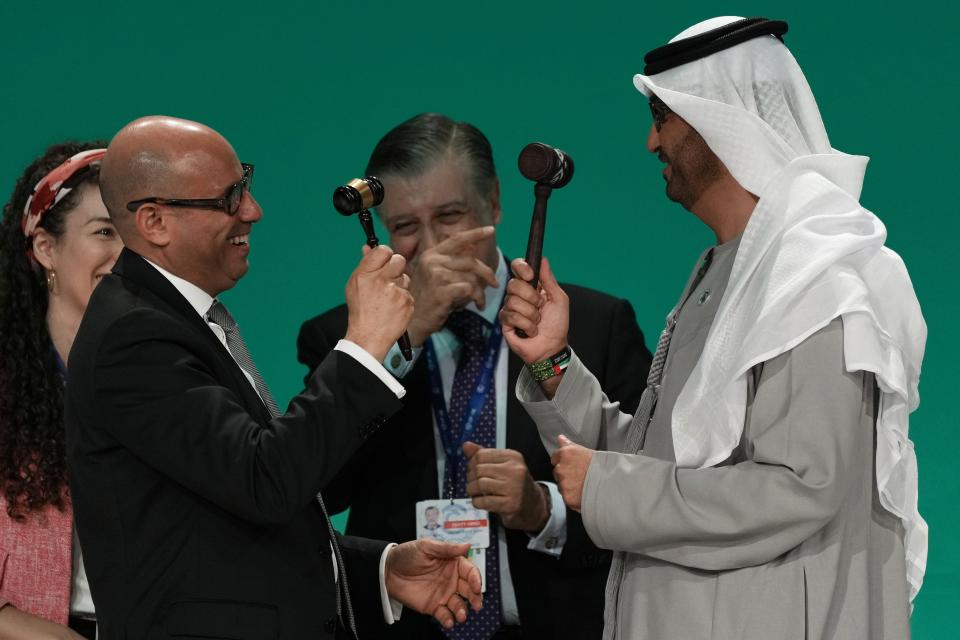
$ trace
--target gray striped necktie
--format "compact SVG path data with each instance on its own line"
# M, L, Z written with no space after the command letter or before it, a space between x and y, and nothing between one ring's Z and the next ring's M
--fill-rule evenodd
M237 324L225 306L216 299L207 313L209 320L222 328L225 334L228 349L239 366L253 378L257 392L273 417L280 415L280 411L270 391L251 358Z
M256 389L272 417L278 417L281 413L270 391L254 363L240 333L238 325L224 305L216 299L207 314L208 319L222 328L226 336L227 346L236 363L253 378ZM342 587L343 596L342 600L340 588L337 589L336 602L337 613L342 616L345 610L347 625L356 639L357 633L344 563L335 532L320 493L316 497L326 522L331 544L337 565L339 582L338 587Z

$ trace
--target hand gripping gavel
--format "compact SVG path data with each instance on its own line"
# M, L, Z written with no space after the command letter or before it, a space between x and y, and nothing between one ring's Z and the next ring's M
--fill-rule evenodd
M381 205L384 195L384 189L380 180L372 175L367 177L354 179L336 189L333 194L333 204L337 211L346 217L357 213L362 227L366 235L366 243L371 249L379 245L379 240L374 229L372 217L369 209ZM411 343L408 335L405 331L397 342L398 346L406 361L412 361L413 357Z
M547 202L553 189L560 188L569 183L573 176L574 166L572 158L562 151L538 142L527 144L522 150L518 159L518 167L521 174L528 179L535 182L534 188L535 200L525 259L533 270L534 274L531 284L534 288L538 287L546 220ZM521 337L528 337L521 329L516 334Z

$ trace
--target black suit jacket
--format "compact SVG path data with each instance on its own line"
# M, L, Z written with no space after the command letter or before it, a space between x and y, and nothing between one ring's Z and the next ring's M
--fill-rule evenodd
M224 638L297 640L333 636L336 632L336 592L327 523L314 498L350 456L401 404L370 371L340 351L329 354L283 416L273 419L231 356L196 311L164 277L135 253L124 249L111 275L105 277L93 294L70 355L66 403L67 448L77 526L103 639ZM384 543L346 538L341 540L355 607L360 617L381 621L376 569Z
M400 540L415 539L414 502L438 497L436 456L430 395L425 362L422 356L402 382L407 390L402 409L373 437L369 439L328 485L331 512L350 508L347 533ZM567 509L567 541L560 560L526 548L530 538L522 531L507 530L509 562L524 638L597 638L601 637L605 578L609 569L610 553L593 545L585 531L579 514ZM620 400L626 412L634 412L644 387L651 358L629 302L574 285L562 285L570 299L570 345L600 381L609 398ZM508 389L496 391L508 394L506 447L521 452L534 479L553 481L552 468L535 426L514 395L514 387L523 363L511 352L508 364ZM347 307L341 306L303 323L298 339L298 359L313 372L346 331ZM437 626L427 617L405 612L398 625L375 631L367 637L408 638L440 637Z

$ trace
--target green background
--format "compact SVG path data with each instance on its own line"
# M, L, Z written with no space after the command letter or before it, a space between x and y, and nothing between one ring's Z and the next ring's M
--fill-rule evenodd
M930 327L920 404L911 425L921 471L921 509L931 530L928 572L913 615L914 638L944 638L960 601L956 461L955 379L950 364L960 357L954 327L959 306L951 278L960 226L955 195L958 97L955 10L945 3L731 2L721 8L706 2L391 2L195 2L113 3L20 2L4 1L0 7L0 141L0 183L8 191L24 166L50 143L65 138L108 137L133 117L161 112L211 124L233 142L241 159L257 164L255 193L266 214L252 235L251 272L226 298L261 369L279 399L298 392L304 370L295 360L295 338L300 322L342 301L342 286L359 256L362 237L357 221L341 218L329 205L332 188L361 173L373 144L392 126L415 113L437 110L478 125L492 141L502 183L504 220L499 230L501 247L513 257L524 253L533 189L515 170L517 151L536 139L564 148L576 159L576 179L551 199L546 252L560 278L599 288L632 301L651 348L695 258L713 239L702 223L664 197L659 162L643 149L650 120L645 100L632 87L631 76L642 69L642 55L694 22L724 13L785 18L792 27L785 39L808 76L835 148L872 157L861 201L887 223L890 246L904 256Z

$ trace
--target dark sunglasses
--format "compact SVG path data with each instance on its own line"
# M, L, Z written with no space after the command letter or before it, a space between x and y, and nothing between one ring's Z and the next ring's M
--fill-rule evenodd
M251 190L254 169L254 165L246 163L241 163L243 174L241 180L227 188L224 196L220 198L200 199L172 199L156 197L149 197L128 202L126 206L129 211L136 211L142 204L154 203L168 206L220 210L231 216L237 213L240 206L244 191Z
M673 113L667 105L661 100L655 96L651 96L649 100L649 106L653 119L653 123L656 131L660 132L663 124L669 115Z

